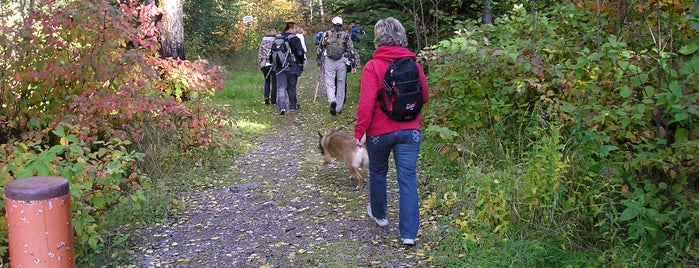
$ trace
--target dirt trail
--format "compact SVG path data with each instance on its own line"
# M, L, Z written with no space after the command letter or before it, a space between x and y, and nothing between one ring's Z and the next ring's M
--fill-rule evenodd
M355 184L342 164L320 167L320 156L317 150L317 133L305 122L313 122L329 114L313 114L311 106L287 115L285 119L259 139L256 148L235 159L235 164L229 168L239 176L240 183L226 187L197 191L184 198L189 205L174 224L154 226L142 232L138 256L134 263L138 267L421 267L420 240L415 248L404 248L400 242L397 226L397 185L389 185L389 215L390 225L382 229L366 216L366 209L368 186L361 190L354 190ZM308 77L300 86L299 99L310 106L316 81ZM318 96L318 105L324 107L324 94Z

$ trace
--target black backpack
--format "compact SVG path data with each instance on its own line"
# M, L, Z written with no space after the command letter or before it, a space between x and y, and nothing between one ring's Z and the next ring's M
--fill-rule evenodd
M290 39L295 36L290 34L285 37L281 35L276 36L272 44L270 51L270 62L274 65L277 70L282 70L287 67L290 63L294 63L296 60L291 50L289 43Z
M391 62L389 67L384 76L383 87L379 92L378 97L382 111L391 119L395 121L404 122L411 121L417 118L420 113L424 103L422 92L422 86L419 82L419 71L415 62L409 56L404 58L396 59Z

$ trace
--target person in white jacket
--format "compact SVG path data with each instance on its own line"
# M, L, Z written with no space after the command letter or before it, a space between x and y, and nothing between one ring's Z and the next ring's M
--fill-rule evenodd
M304 33L304 29L301 27L299 27L298 26L296 36L300 39L304 52L304 56L308 51L305 42Z

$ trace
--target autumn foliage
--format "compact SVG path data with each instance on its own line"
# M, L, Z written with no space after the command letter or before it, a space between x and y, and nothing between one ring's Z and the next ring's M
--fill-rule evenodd
M142 142L144 128L155 126L180 148L214 149L225 143L225 134L214 134L215 127L222 123L221 118L201 103L223 87L222 70L204 60L186 61L161 58L157 52L159 32L152 20L160 13L157 7L140 5L135 2L77 1L62 5L50 0L39 0L32 6L11 6L0 17L0 176L3 185L12 180L38 175L64 176L71 184L78 255L88 247L98 251L106 236L100 218L106 209L121 202L129 202L137 206L140 198L139 189L149 185L138 164L144 153L134 151L135 145ZM0 222L0 257L6 257L6 235L4 216Z

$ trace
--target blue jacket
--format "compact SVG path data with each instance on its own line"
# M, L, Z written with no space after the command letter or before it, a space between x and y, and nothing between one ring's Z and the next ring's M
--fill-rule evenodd
M363 35L363 33L359 26L355 25L356 26L353 26L351 30L352 32L352 41L354 42L358 42L359 40L359 36L362 35Z
M316 34L315 39L315 43L317 46L320 42L323 35L323 31L320 31Z

